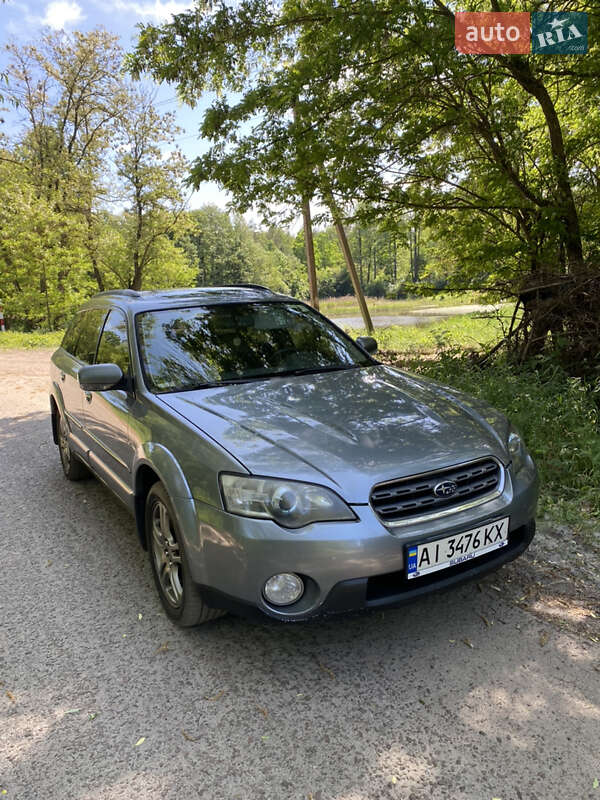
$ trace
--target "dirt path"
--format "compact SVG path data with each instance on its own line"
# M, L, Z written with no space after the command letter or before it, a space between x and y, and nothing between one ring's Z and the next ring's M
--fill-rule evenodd
M361 614L302 626L257 626L231 616L193 632L174 629L160 609L145 556L138 546L131 518L97 481L69 484L62 477L49 426L46 384L48 352L0 352L0 523L3 534L0 577L0 785L9 800L97 799L308 800L492 800L599 799L600 680L596 563L568 532L545 530L522 560L481 581L394 611Z

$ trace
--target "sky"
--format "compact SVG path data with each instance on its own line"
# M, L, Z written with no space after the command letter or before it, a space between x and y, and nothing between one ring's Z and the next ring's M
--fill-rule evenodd
M141 22L158 24L168 22L172 14L181 12L192 6L192 0L185 2L178 0L6 0L0 7L0 43L3 47L7 42L25 43L34 40L46 29L71 31L76 30L87 31L100 26L119 36L124 50L131 50L136 40L137 24ZM160 111L171 111L175 113L177 124L183 129L177 140L178 146L189 159L193 159L208 148L208 143L200 139L198 131L205 102L195 109L180 105L176 97L174 87L165 84L157 87L156 102ZM212 183L206 183L191 198L190 204L193 209L209 203L225 208L228 195ZM13 113L5 115L6 122L0 129L10 136L19 122L18 117Z

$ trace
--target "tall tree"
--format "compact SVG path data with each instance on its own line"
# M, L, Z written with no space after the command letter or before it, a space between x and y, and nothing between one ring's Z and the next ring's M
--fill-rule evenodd
M131 259L124 281L129 289L141 290L148 270L160 253L160 246L165 237L174 236L184 221L183 213L186 202L182 181L188 170L188 165L180 150L173 143L180 129L175 125L173 113L159 113L155 106L153 93L141 88L129 87L128 100L120 115L116 162L116 173L122 184L128 242Z
M213 177L234 189L241 205L282 201L293 189L293 175L307 175L323 193L313 168L321 163L338 202L359 202L367 218L387 221L409 210L420 212L429 224L439 215L458 232L462 246L454 248L463 283L480 285L482 277L519 295L525 304L529 352L542 343L549 328L570 339L574 349L583 344L588 323L598 318L598 295L590 301L590 282L598 272L584 261L594 248L586 218L598 200L591 197L590 184L597 179L597 166L588 160L598 141L600 44L592 42L588 56L564 56L555 61L541 56L464 56L454 50L452 9L441 0L341 0L287 0L273 5L266 0L243 0L233 6L224 1L178 16L163 28L144 26L131 66L136 70L150 69L156 77L175 82L182 97L192 102L206 89L234 89L242 97L231 105L220 95L205 114L203 132L214 140L214 147L195 163L195 180ZM575 298L588 297L585 326ZM303 141L303 163L294 161L299 138ZM300 111L296 124L288 112L291 102ZM481 0L472 0L469 10L484 10ZM506 0L501 10L517 10L515 1ZM586 127L587 114L597 122ZM486 261L471 257L470 248ZM592 25L599 16L592 10Z

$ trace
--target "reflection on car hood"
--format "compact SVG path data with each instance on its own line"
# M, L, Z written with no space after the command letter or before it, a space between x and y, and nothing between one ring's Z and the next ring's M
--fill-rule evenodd
M503 439L506 434L506 421L502 415L455 392L383 365L372 367L256 381L186 392L160 395L161 400L221 444L254 474L310 481L331 486L352 503L367 503L372 485L380 481L418 473L492 454L506 461Z

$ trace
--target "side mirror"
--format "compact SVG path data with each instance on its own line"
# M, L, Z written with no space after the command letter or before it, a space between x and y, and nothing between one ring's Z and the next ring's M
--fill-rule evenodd
M107 363L109 364L97 364L81 367L78 373L78 379L81 388L86 391L102 391L119 388L124 388L124 377L121 368L115 364Z
M378 347L376 340L372 337L368 336L358 337L355 342L364 350L368 353L374 353L377 351Z

